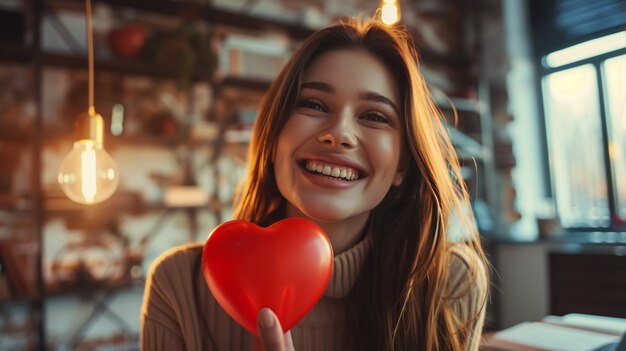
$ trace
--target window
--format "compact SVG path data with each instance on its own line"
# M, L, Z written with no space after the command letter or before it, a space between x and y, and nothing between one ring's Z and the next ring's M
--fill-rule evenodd
M612 161L613 177L615 186L616 198L616 206L618 218L623 224L626 219L626 54L606 60L604 67L607 95L607 103L609 132L610 141L608 145L608 152Z
M548 147L548 158L552 181L553 194L562 225L567 228L606 228L613 229L626 225L626 32L620 32L548 54L543 60L542 87Z

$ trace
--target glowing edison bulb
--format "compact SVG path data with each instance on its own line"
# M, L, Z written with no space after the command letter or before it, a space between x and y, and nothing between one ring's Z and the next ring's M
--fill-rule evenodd
M119 174L114 161L102 146L103 134L103 118L91 108L89 112L79 117L75 127L78 136L73 148L61 164L58 173L58 181L64 193L73 201L84 204L94 204L104 201L114 193L119 183Z
M118 186L119 180L118 170L112 158L101 145L92 140L87 139L75 141L71 152L66 157L59 168L58 179L64 193L72 200L79 203L88 204L94 204L104 201L112 195Z
M381 9L381 18L382 22L386 25L393 25L399 21L399 9L395 1L389 0L385 0Z

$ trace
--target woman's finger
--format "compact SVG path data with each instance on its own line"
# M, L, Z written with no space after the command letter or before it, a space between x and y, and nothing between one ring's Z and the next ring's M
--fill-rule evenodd
M264 308L259 311L257 323L260 341L265 351L287 351L286 344L286 339L279 322L274 313L269 308Z
M285 333L285 347L286 351L295 351L291 335L291 331L287 331L289 332Z

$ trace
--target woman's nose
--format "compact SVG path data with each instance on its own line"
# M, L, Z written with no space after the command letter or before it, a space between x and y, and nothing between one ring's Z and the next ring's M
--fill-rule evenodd
M325 127L318 135L318 141L325 144L347 148L352 148L356 147L357 143L356 128L353 114L348 111L346 111L341 114L333 117L329 119L330 124Z

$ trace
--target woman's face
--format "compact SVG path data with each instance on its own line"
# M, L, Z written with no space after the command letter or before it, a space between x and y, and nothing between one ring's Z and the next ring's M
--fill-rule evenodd
M333 222L351 220L364 224L371 210L381 202L392 184L399 185L402 180L402 172L399 168L402 140L401 134L400 97L397 83L392 74L375 56L360 50L335 50L323 54L313 61L304 73L300 93L294 110L280 133L273 159L277 186L287 202L287 215L304 215L312 219L325 222Z

